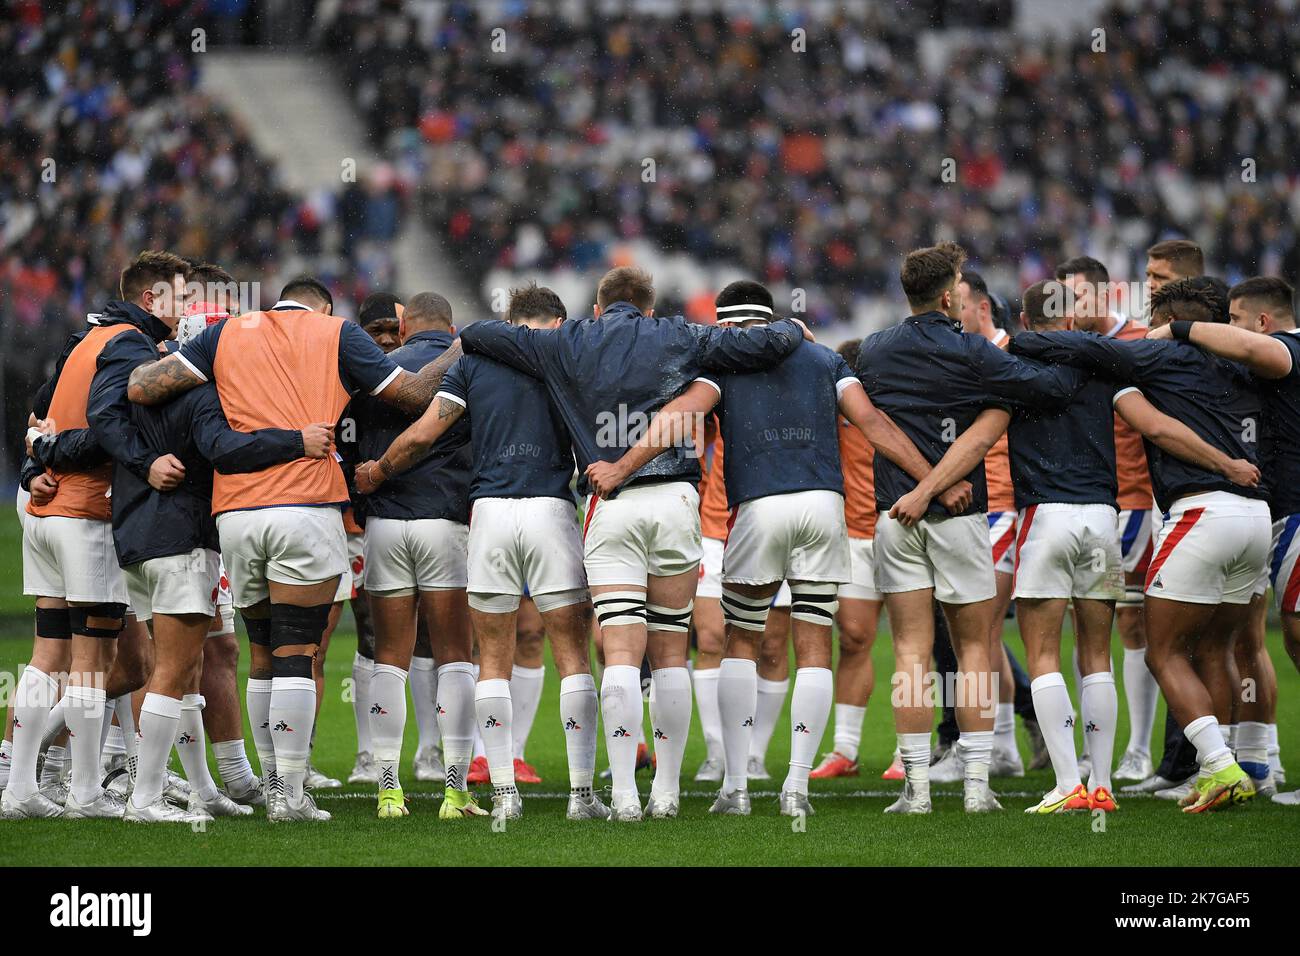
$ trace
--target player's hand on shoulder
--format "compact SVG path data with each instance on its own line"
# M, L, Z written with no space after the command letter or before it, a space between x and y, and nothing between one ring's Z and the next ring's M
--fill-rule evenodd
M964 513L970 506L973 500L973 487L969 481L963 480L951 486L938 496L939 503L953 516Z
M599 498L607 498L614 493L626 477L617 463L598 461L588 465L585 474L591 485L593 493Z
M304 457L314 459L324 459L332 452L334 439L334 425L327 423L313 423L301 431L304 451Z
M32 503L39 507L49 504L56 494L58 485L57 481L47 474L42 474L32 479L29 489Z
M185 476L185 469L183 464L175 455L168 453L157 458L150 467L148 480L150 485L158 491L169 491L175 489L183 480Z
M357 491L362 494L371 494L383 483L385 476L375 461L371 460L358 464L354 472L354 483Z
M1167 323L1165 325L1150 328L1145 337L1149 340L1172 340L1172 326Z
M1257 487L1261 479L1261 474L1257 466L1244 459L1231 459L1225 470L1225 476L1236 485L1252 488Z
M801 330L804 338L810 342L816 342L815 336L803 321L797 318L789 317L790 321L794 322Z

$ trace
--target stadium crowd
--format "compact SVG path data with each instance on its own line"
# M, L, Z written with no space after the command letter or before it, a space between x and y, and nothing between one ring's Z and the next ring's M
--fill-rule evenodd
M65 4L19 4L0 22L0 165L7 173L0 180L0 328L3 332L6 392L10 408L20 408L44 378L64 336L84 325L85 315L113 295L121 262L146 244L170 248L197 259L217 259L244 274L275 277L310 265L343 301L358 302L373 288L393 283L392 258L375 250L393 235L406 203L397 184L353 183L335 197L296 197L280 186L274 166L259 154L240 124L197 88L202 57L191 54L192 30L206 26L200 5L126 4L92 0ZM7 417L5 441L10 448L17 442L21 417Z
M470 274L481 280L490 267L599 273L618 244L639 237L705 261L725 261L782 289L808 287L810 320L841 320L870 298L889 296L895 265L917 235L948 235L979 253L976 264L994 285L1017 289L1049 275L1051 263L1081 249L1110 262L1116 280L1141 279L1139 251L1169 232L1195 237L1232 283L1258 270L1295 275L1300 258L1294 226L1300 217L1292 158L1300 146L1300 115L1285 106L1300 73L1300 22L1284 4L1174 1L1117 5L1105 15L1104 53L1091 33L1039 41L988 29L947 32L938 59L920 43L930 15L924 4L872 4L862 17L745 19L703 15L606 17L565 6L565 16L531 15L526 5L495 9L490 23L473 4L447 4L440 19L415 3L343 0L320 41L338 57L373 134L392 158L420 172L422 204ZM944 158L956 159L956 184L945 187L940 166ZM656 160L654 183L642 182L644 159ZM795 27L807 30L803 52L792 51ZM1243 182L1243 159L1254 161L1250 181ZM500 26L503 46L489 42Z

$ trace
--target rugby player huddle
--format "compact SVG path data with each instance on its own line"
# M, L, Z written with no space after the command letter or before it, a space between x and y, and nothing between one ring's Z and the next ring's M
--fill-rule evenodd
M1111 783L1118 705L1109 647L1118 602L1132 735L1116 775L1146 789L1183 784L1182 809L1197 813L1277 790L1276 681L1263 644L1263 596L1272 578L1290 648L1298 646L1300 480L1288 481L1300 452L1300 383L1289 285L1255 278L1228 291L1205 277L1196 247L1175 241L1149 251L1152 330L1111 313L1104 266L1081 257L1023 292L1024 333L1009 339L988 321L991 296L952 242L910 252L900 274L912 315L898 325L832 352L752 281L733 282L718 294L715 326L655 315L652 281L637 268L614 268L599 282L593 318L569 320L557 295L534 284L513 292L505 318L455 328L447 300L428 292L391 307L388 340L334 314L329 292L311 277L292 280L272 309L233 316L209 289L234 286L218 268L145 252L122 273L121 298L71 341L35 403L24 482L24 590L37 598L35 650L18 684L5 752L11 765L1 804L5 817L107 817L183 823L265 807L270 821L329 820L310 794L322 647L361 566L373 642L355 676L359 755L352 779L375 781L381 819L409 813L398 774L409 677L441 740L421 739L416 768L446 765L442 819L486 815L468 788L479 745L498 818L521 816L516 639L522 600L538 612L561 677L560 713L570 772L569 819L674 818L695 698L709 754L696 779L721 783L712 813L749 815L748 781L767 777L762 758L784 702L789 637L794 649L790 766L778 796L781 814L810 815L809 778L855 774L863 715L874 680L869 656L881 605L888 611L896 661L893 690L901 796L886 812L929 813L932 779L962 783L966 812L1000 810L989 775L1021 773L1001 623L1013 597L1026 649L1034 713L1057 783L1028 813L1117 809ZM955 652L957 741L948 753L931 753L936 624ZM1158 685L1197 762L1187 781L1154 775L1149 750ZM245 620L251 655L246 701L262 774L255 778L244 754L232 655L208 650L234 638L230 601ZM1060 670L1063 617L1073 605L1086 759L1075 754L1074 709ZM647 666L655 774L644 809L635 775L643 764L643 666ZM121 727L124 772L103 778L102 751L112 726ZM611 782L609 808L594 787L598 726L605 739ZM835 702L835 751L813 768ZM202 745L206 725L225 788L210 779ZM72 775L62 788L57 753L66 738ZM593 634L602 666L599 693L587 657ZM834 624L842 636L838 675L831 672ZM188 783L166 770L175 746Z

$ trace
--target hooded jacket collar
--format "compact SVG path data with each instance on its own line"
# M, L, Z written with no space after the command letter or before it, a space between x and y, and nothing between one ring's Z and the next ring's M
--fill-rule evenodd
M161 342L171 337L173 330L162 321L136 304L119 300L112 300L107 305L99 320L98 325L108 325L126 323L134 326L147 335L155 342Z

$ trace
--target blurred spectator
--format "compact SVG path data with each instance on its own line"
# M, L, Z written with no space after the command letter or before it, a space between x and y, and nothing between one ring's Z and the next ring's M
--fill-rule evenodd
M1300 22L1290 3L1165 0L1118 5L1104 12L1107 50L1093 53L1089 31L1068 42L1011 36L1011 3L881 2L859 15L816 20L770 7L756 19L698 12L701 4L681 4L671 16L567 3L543 16L526 4L471 5L338 0L336 17L318 30L327 49L336 50L373 135L394 162L420 172L423 207L473 279L493 269L599 271L617 244L640 238L701 260L730 263L780 288L805 287L829 316L847 317L881 295L897 300L897 264L907 249L949 236L968 246L975 262L1006 295L1046 275L1060 257L1087 252L1107 261L1116 280L1140 278L1144 247L1169 233L1195 237L1230 282L1255 271L1297 275L1299 111L1293 102L1300 66ZM803 53L792 48L795 27L807 31ZM955 160L956 182L943 180L943 160ZM1244 159L1253 159L1254 181L1242 181ZM504 51L489 41L503 27Z

